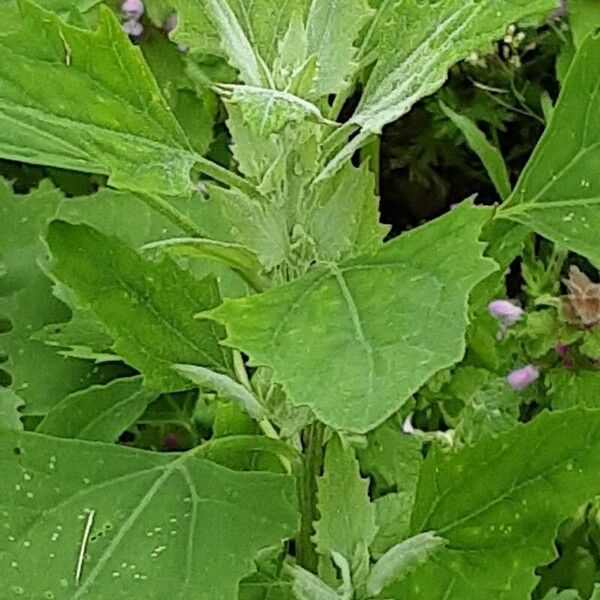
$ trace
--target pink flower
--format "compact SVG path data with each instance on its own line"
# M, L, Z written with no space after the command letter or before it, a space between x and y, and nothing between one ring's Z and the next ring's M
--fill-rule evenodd
M540 373L534 365L529 364L519 369L512 371L507 377L507 381L511 388L517 391L520 391L526 388L539 378Z
M141 23L134 19L129 19L122 24L122 27L125 32L128 35L132 37L139 37L144 33L144 28Z
M520 320L524 312L522 308L507 300L493 300L488 306L488 310L491 315L500 320L503 326L508 327Z
M142 0L124 0L121 6L121 12L129 19L139 20L143 16L144 12L144 4Z

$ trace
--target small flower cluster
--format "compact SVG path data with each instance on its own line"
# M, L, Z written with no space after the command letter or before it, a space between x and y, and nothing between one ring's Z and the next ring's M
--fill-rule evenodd
M121 6L121 11L125 20L124 21L122 26L124 31L132 38L138 38L142 36L144 29L141 19L145 10L143 0L124 0Z
M524 313L523 309L509 301L509 300L493 300L488 306L488 310L491 315L500 321L500 328L498 338L502 339L506 333L507 328L518 322L522 317ZM517 391L522 391L538 379L540 374L538 369L532 364L527 365L515 370L508 374L507 381L511 388Z

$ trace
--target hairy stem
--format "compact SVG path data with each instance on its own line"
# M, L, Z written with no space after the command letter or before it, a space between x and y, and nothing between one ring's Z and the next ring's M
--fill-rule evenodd
M296 556L298 565L309 571L316 573L318 568L318 556L311 538L314 532L313 524L317 518L317 478L321 472L323 457L323 445L324 425L316 421L305 429L303 436L305 451L303 459L304 466L299 489L299 502L301 514L301 525L299 533L296 539Z
M195 237L204 237L200 228L186 215L178 210L171 204L161 197L155 194L145 194L140 196L149 206L168 219L185 233L190 236Z
M196 167L199 172L231 188L237 189L242 192L251 197L262 199L262 196L256 188L242 177L222 166L203 157L198 157Z

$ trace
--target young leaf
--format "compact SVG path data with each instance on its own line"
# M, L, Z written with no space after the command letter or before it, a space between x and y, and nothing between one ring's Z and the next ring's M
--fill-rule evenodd
M150 402L157 397L156 393L143 390L141 376L123 379L117 379L104 386L94 386L70 395L55 405L36 428L36 432L54 436L111 443L116 441L122 432L143 414Z
M330 559L334 553L340 554L350 567L352 576L368 570L368 548L376 533L375 518L375 510L369 499L368 490L368 481L360 477L359 464L351 447L344 448L339 436L333 436L326 448L323 478L318 478L318 510L321 518L314 524L315 531L314 540L318 551L325 560Z
M334 428L365 432L379 424L399 408L430 376L460 359L464 351L464 334L467 322L466 305L468 295L473 286L494 270L493 262L482 257L482 245L476 240L489 213L465 203L440 219L408 233L384 246L376 256L339 265L327 264L318 266L300 279L282 287L243 299L229 300L205 316L226 324L228 332L227 344L245 351L256 365L267 365L274 370L274 380L282 384L294 405L309 405L317 416Z
M578 52L570 69L551 121L521 177L512 196L499 210L498 216L522 223L561 246L574 251L590 259L596 266L600 266L600 247L598 243L598 209L600 205L600 179L594 175L598 170L600 163L600 89L597 69L600 62L600 36L590 36Z
M367 582L367 593L371 596L377 596L388 586L403 579L408 574L430 559L430 557L441 550L448 541L429 532L425 532L416 535L396 545L380 558L371 569Z
M172 195L186 195L190 188L190 170L197 159L180 127L162 96L139 50L130 43L112 12L102 6L98 30L94 32L79 29L66 24L55 15L40 8L26 0L20 0L20 24L15 30L0 36L0 155L10 159L109 175L113 186L143 191L151 190Z
M585 371L577 371L575 372L562 369L549 372L546 376L546 382L549 386L547 397L550 402L552 407L556 409L566 409L574 407L600 408L600 372L595 370Z
M484 166L501 199L506 199L510 195L511 187L506 165L499 149L487 140L484 133L479 129L475 122L464 116L457 113L442 102L440 104L442 110L454 124L464 135L470 148L477 154Z
M346 600L326 584L319 578L310 572L296 565L287 569L294 578L293 589L294 597L298 600Z
M496 437L488 437L455 453L445 453L436 448L427 458L422 470L412 522L414 532L431 531L449 541L445 548L402 583L390 589L390 597L448 598L448 589L456 598L507 599L528 597L536 584L535 567L554 559L553 541L559 522L600 492L596 468L600 457L600 410L580 410L541 414L531 422Z
M252 560L260 549L277 544L294 533L297 519L295 510L293 480L283 474L234 472L195 456L194 451L180 455L149 453L112 445L52 438L37 434L4 431L0 435L0 458L5 486L0 502L5 527L0 542L0 566L5 590L29 598L66 597L76 600L84 597L105 598L128 596L157 600L172 596L202 600L236 600L239 581L253 570ZM83 559L80 581L76 582L77 558L80 553ZM89 523L92 527L87 537L83 531Z
M242 245L231 242L222 242L206 238L172 238L144 245L144 250L151 250L166 251L176 256L190 256L220 263L230 268L241 276L249 285L257 290L263 289L266 283L260 275L262 267L256 254Z
M330 162L320 177L325 178L335 172L372 133L380 133L384 125L401 117L420 99L436 91L444 82L450 67L487 43L502 36L507 25L529 16L550 12L556 5L556 0L442 0L433 3L408 0L402 2L386 2L378 19L381 31L376 65L369 79L358 107L350 122L364 130Z
M201 364L223 372L231 371L230 354L219 345L221 330L209 322L194 320L194 314L218 304L220 300L216 283L211 277L200 282L167 258L159 263L145 261L133 250L115 238L108 237L87 226L55 221L49 226L48 243L53 257L52 269L58 279L73 290L79 303L96 314L114 340L114 350L125 360L144 374L146 386L164 392L184 389L190 385L170 367L175 363Z
M318 67L317 71L316 92L318 97L323 97L329 94L336 94L343 90L357 65L353 60L356 53L355 42L361 30L371 17L373 12L366 0L312 0L307 22L308 55L316 54Z
M324 118L317 106L305 100L287 92L243 85L221 85L218 89L227 101L239 106L244 122L253 133L262 137L267 137L274 133L278 133L291 123L297 124L307 120L336 125Z
M233 401L257 421L261 421L266 416L266 412L264 408L257 399L250 391L230 377L210 370L205 368L192 365L174 365L175 370L181 375L199 386L208 388L215 391L224 399L229 399Z
M6 388L0 388L0 428L22 430L23 426L20 416L20 410L25 404L23 400L11 390Z

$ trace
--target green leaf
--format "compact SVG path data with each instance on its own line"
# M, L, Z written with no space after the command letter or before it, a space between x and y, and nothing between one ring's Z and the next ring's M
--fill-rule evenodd
M600 4L595 0L570 0L568 8L569 14L569 24L570 28L576 48L580 48L588 35L596 31L600 24Z
M102 0L38 0L37 4L42 7L58 14L65 18L75 9L83 13L88 11L99 4ZM18 0L4 0L0 5L0 23L3 31L13 25L19 14Z
M441 538L430 532L424 532L416 535L394 546L373 565L367 580L367 593L371 596L377 596L388 586L403 579L438 552L447 544L447 540Z
M257 421L261 421L266 415L266 411L255 396L245 387L230 377L199 366L178 364L180 365L174 365L175 370L181 375L191 381L195 384L215 391L224 399L229 399L233 401Z
M464 135L470 148L477 154L484 166L501 199L505 199L510 195L511 189L507 168L500 150L494 145L488 141L485 135L478 127L476 123L467 117L458 114L442 102L440 102L441 109L444 113Z
M320 177L325 179L338 169L371 134L381 132L383 126L401 117L420 99L436 91L445 81L450 67L490 42L503 36L506 26L527 17L550 12L556 5L556 0L442 0L435 2L415 0L400 2L385 2L378 16L378 30L379 46L376 52L377 62L366 86L359 105L350 122L363 130L354 140L333 158Z
M218 105L218 101L215 93L206 87L202 88L194 84L186 72L186 55L159 30L147 27L144 38L144 43L140 45L145 59L164 96L185 133L194 151L201 155L206 154L214 137L213 133Z
M91 310L99 318L114 341L114 348L118 355L144 374L146 385L158 391L176 391L190 386L170 366L175 363L201 364L226 373L231 370L230 354L219 345L221 330L209 322L194 320L194 314L218 304L220 300L216 283L211 277L199 282L168 259L156 263L144 260L133 250L115 238L108 237L87 226L55 221L49 226L48 243L53 257L52 269L58 279L73 290L80 305Z
M400 541L410 537L410 517L414 503L414 495L404 491L397 493L390 493L380 497L375 500L377 534L370 547L372 557L376 559L382 556L391 548Z
M20 416L20 409L26 404L23 400L11 390L6 388L0 388L0 427L7 429L23 430L23 425Z
M190 170L197 159L137 48L131 44L111 11L102 7L98 31L92 32L67 25L54 14L21 0L19 25L15 30L0 37L0 154L5 158L69 169L109 175L112 186L137 190L150 190L172 195L186 195L190 189Z
M389 231L389 227L379 223L378 199L374 194L375 185L374 176L365 164L358 169L348 162L336 175L314 186L317 206L310 218L309 231L316 244L319 257L323 260L337 261L367 254L373 254L381 248L383 240Z
M70 313L69 308L52 295L52 283L45 273L46 250L40 238L45 230L47 221L51 218L63 200L63 195L46 182L42 182L39 188L24 196L14 194L7 183L0 179L0 221L2 228L0 239L0 265L6 273L0 276L0 323L6 318L10 323L9 330L0 334L0 356L5 362L0 363L0 370L9 373L12 388L26 403L25 414L43 414L55 403L71 392L97 382L98 378L93 373L93 365L80 360L66 359L57 352L56 348L50 348L36 338L36 332L47 325L69 319Z
M354 45L359 33L372 16L373 12L370 8L367 0L312 0L307 22L308 55L316 54L318 65L316 87L317 96L321 97L338 93L349 83L349 79L358 66L354 59L357 52Z
M93 386L84 390L71 394L52 408L35 430L38 432L53 436L111 443L117 440L121 433L143 414L150 402L156 399L157 393L143 390L141 376L123 379L117 379L104 386Z
M369 561L368 548L374 538L376 531L374 506L370 502L368 492L368 480L361 479L358 463L350 446L344 447L339 437L334 435L327 445L324 464L324 476L317 479L318 495L318 510L321 518L314 524L315 533L314 540L317 550L325 560L329 559L336 553L342 556L347 562L354 578L367 570Z
M600 62L600 36L591 37L581 46L569 71L551 121L535 150L518 183L512 196L499 210L498 216L522 223L560 246L583 255L596 265L600 267L600 255L597 233L598 227L597 216L600 203L600 180L593 175L598 171L600 160L600 89L598 85L597 66Z
M584 341L580 347L581 353L593 360L600 360L600 327L596 327L591 331L585 332L583 338Z
M206 238L172 238L144 245L144 250L153 250L166 251L176 256L191 256L216 262L225 265L237 273L255 289L260 290L267 285L260 275L262 267L255 253L249 250L245 246L230 242L223 242Z
M448 598L448 589L456 598L501 599L527 598L536 585L535 566L549 562L555 558L553 543L559 523L600 492L596 468L600 457L600 411L575 410L565 412L543 413L526 425L519 425L507 433L483 439L475 445L453 453L444 453L437 448L429 454L423 466L412 523L414 532L432 531L448 540L449 545L392 591L388 596L435 599Z
M289 573L294 577L293 589L294 597L298 600L344 600L337 592L328 586L319 578L301 567L295 565L289 568Z
M297 519L295 510L293 481L290 477L269 473L238 473L198 458L193 451L181 455L149 453L112 445L52 438L37 434L7 432L0 433L0 458L5 486L0 502L5 527L0 542L0 562L4 589L17 596L33 598L56 597L101 599L126 596L159 600L171 595L198 600L236 600L239 581L253 570L252 560L260 549L277 544L294 533ZM85 557L79 586L75 580L77 558L81 550ZM84 536L85 526L91 523L90 536Z
M213 185L208 185L209 196L207 200L198 204L199 214L209 237L224 242L241 244L256 254L265 270L269 271L287 259L290 244L284 214L272 206L251 198L237 190L229 190Z
M259 60L235 13L232 9L228 0L204 0L202 3L217 32L223 50L231 65L239 71L242 81L248 85L260 87L265 83Z
M221 85L218 90L227 101L235 105L239 106L244 123L248 126L251 132L262 137L267 137L274 133L279 133L289 124L299 124L306 120L335 125L334 123L325 119L317 106L299 97L287 92L244 85Z
M366 448L359 449L358 454L361 464L361 468L372 476L375 482L377 491L381 494L392 490L409 492L414 495L423 458L422 453L422 440L415 436L405 434L396 426L391 423L385 423L368 434Z
M254 365L267 365L273 369L275 381L281 383L293 404L310 406L319 418L334 428L365 432L379 424L399 408L434 373L451 365L462 357L467 320L466 307L468 295L473 286L494 270L493 262L482 257L482 245L476 240L489 213L465 203L438 220L412 231L385 245L376 256L339 265L325 264L317 266L305 276L287 285L244 299L228 300L205 316L226 324L228 334L226 343L249 354ZM299 352L298 348L310 348L310 352Z
M600 372L596 371L573 371L562 369L557 369L546 374L545 380L549 388L547 393L547 397L550 402L552 407L556 409L568 409L576 406L590 408L600 408Z

